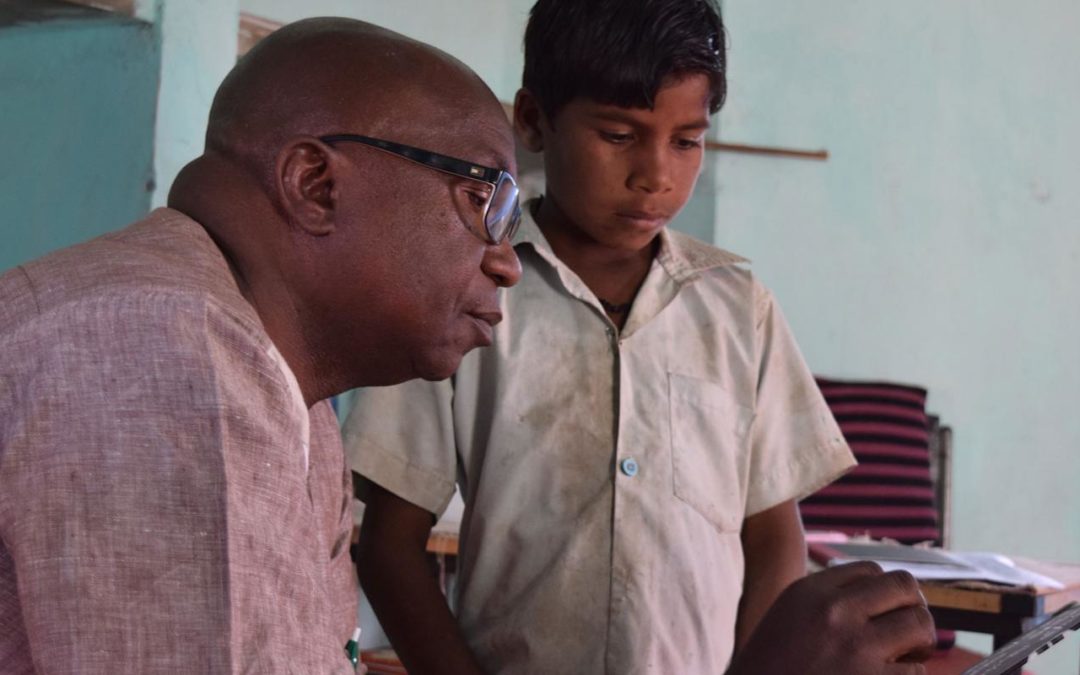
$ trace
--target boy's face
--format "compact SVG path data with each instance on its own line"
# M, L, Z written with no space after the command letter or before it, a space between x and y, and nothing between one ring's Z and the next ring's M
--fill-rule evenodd
M522 139L535 150L543 149L546 175L546 198L553 200L566 221L560 224L606 247L630 251L643 250L688 201L700 170L704 149L705 134L709 126L709 81L705 75L695 74L667 81L656 94L654 109L626 108L579 98L567 103L550 122L537 113L533 137L519 124Z

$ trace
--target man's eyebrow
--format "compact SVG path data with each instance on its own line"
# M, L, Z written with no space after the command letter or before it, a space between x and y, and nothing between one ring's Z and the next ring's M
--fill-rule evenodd
M474 147L466 151L461 150L435 149L429 150L435 153L473 165L507 171L508 157L500 152L492 145L479 139Z
M489 149L485 154L486 166L499 169L505 171L510 171L510 167L514 162L514 157L504 155L493 149Z
M599 110L588 114L593 118L602 121L607 121L626 124L630 126L644 126L643 122L632 114L624 113L618 110ZM711 127L710 121L706 118L702 118L679 125L674 129L678 132L691 131L704 131Z
M477 163L487 167L496 168L505 171L509 170L509 166L513 161L513 155L508 156L498 150L495 145L482 139L485 132L481 131L476 134L478 141L474 149L475 157L480 159L472 163ZM510 148L513 148L515 143L511 135Z
M470 162L485 167L493 168L505 171L509 171L509 161L506 157L501 155L493 149L482 148L475 155L481 159L477 162Z

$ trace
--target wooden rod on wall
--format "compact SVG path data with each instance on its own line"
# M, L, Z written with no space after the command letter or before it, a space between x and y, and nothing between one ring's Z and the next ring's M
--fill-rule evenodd
M715 151L792 158L821 161L827 161L829 157L828 151L823 149L819 150L805 150L766 146L761 146L742 144L737 144L707 141L706 148Z
M818 150L806 150L767 146L761 146L710 141L706 141L705 148L710 151L782 157L820 161L827 161L829 157L828 151L824 149ZM503 101L502 105L509 119L513 122L513 104Z

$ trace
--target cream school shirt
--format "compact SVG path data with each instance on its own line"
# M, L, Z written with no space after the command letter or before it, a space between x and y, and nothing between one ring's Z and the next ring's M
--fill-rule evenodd
M528 214L515 241L524 270L521 284L501 296L504 320L496 327L494 346L469 353L452 381L420 382L360 391L345 427L346 452L356 473L436 515L444 510L458 483L464 498L457 608L461 628L487 673L719 674L729 662L744 571L739 529L746 517L816 490L855 464L771 294L756 280L741 258L676 232L662 231L660 249L621 332L607 319L595 295L554 254Z

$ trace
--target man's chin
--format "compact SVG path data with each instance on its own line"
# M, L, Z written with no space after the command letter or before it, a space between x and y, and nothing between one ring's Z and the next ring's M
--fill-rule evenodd
M458 352L440 354L438 358L432 359L424 363L422 368L418 369L417 377L429 381L439 381L444 380L452 376L458 369L465 354Z
M471 339L464 339L459 341L447 341L438 346L425 351L412 361L412 373L410 379L417 378L429 381L437 381L444 380L453 376L460 366L465 356L474 350L483 347Z
M369 363L365 376L353 382L351 387L371 387L394 386L411 380L420 379L428 381L440 381L451 377L460 366L463 356L459 350L443 350L436 354L426 353L415 356L406 363L399 362L397 367L388 367L388 363L378 364L382 368L370 368L374 364Z

